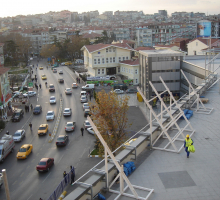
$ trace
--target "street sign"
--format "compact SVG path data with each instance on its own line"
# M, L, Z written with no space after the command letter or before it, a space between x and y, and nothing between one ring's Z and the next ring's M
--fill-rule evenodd
M33 82L29 82L28 85L28 87L33 87Z

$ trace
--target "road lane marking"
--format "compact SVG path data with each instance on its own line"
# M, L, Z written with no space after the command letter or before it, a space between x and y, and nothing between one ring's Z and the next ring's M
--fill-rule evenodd
M18 184L21 185L23 184L23 181L22 181Z
M46 179L47 179L51 172L50 172L47 177L46 177L42 183L44 183Z
M12 184L13 185L17 183L17 180Z
M28 200L34 195L32 195L26 200Z
M63 154L58 162L59 163L64 155Z
M19 176L22 177L24 173L24 172Z

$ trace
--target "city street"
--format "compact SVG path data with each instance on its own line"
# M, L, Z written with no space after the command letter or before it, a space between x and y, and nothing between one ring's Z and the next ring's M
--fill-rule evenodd
M91 151L94 146L95 137L86 131L84 132L84 136L81 135L80 129L85 119L83 115L82 105L80 101L80 87L76 89L72 89L72 95L65 95L65 88L70 87L74 81L74 74L68 67L62 66L58 68L58 73L61 68L63 70L63 74L53 73L52 70L46 68L46 60L40 60L37 71L36 68L36 59L30 64L34 64L34 75L37 74L38 80L38 84L41 83L42 87L38 89L36 97L30 97L30 102L33 106L38 105L42 105L42 113L38 115L34 115L30 112L25 114L23 119L19 122L8 122L7 127L0 134L1 138L7 129L12 136L16 130L24 128L26 132L26 138L21 142L15 144L15 151L5 159L4 163L0 164L0 170L6 169L10 192L11 200L29 200L42 198L44 200L48 198L58 185L63 178L63 173L65 169L68 173L72 164L75 168L76 174L76 179L78 178L86 172L100 160L100 158L88 158L89 150ZM57 133L53 141L49 143L50 136L47 133L46 136L38 136L37 132L39 125L46 123L49 125L49 131L52 132L55 125L60 104L61 93L63 98L63 108L70 107L72 110L72 116L64 118L61 114L61 118ZM76 121L76 131L68 133L69 137L69 141L66 147L57 148L55 144L57 136L65 133L64 128L67 121ZM36 170L36 166L42 157L49 157L54 158L55 162L49 172L39 173ZM24 144L33 144L33 153L25 160L17 160L16 156L18 149ZM55 111L55 120L46 122L46 113L51 110ZM54 84L56 91L50 93L48 88L45 87L45 82L49 84ZM4 188L4 185L0 191L0 199L2 200L6 199ZM49 100L50 96L55 96L57 104L50 104ZM31 132L28 125L31 120L33 127L33 132ZM41 75L47 75L47 80L41 80ZM64 78L64 83L59 83L57 78ZM44 70L39 70L39 66L43 66Z

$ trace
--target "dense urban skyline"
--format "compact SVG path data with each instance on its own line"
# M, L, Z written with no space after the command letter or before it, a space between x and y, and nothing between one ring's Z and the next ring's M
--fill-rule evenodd
M137 1L133 0L120 0L122 1L110 0L105 1L97 0L92 1L84 0L78 1L70 4L70 1L66 0L62 1L58 4L50 0L46 1L42 0L38 0L37 2L26 0L19 1L15 0L5 1L1 3L1 8L0 17L10 17L20 15L38 14L45 13L52 11L58 12L64 10L74 11L79 13L91 11L98 10L100 14L106 11L113 11L113 12L118 10L123 11L142 11L146 14L151 14L156 13L160 10L167 10L169 15L174 12L183 12L181 11L190 12L202 12L209 15L219 14L220 2L215 0L211 0L207 1L203 0L184 0L186 1L168 0L164 1L158 0L151 1L147 0L141 0Z

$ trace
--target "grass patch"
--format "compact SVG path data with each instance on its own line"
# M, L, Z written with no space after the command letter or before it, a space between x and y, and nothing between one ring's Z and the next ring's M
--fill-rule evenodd
M98 151L99 150L95 149L89 154L92 155L98 155Z
M28 73L28 69L24 69L24 70L13 71L9 71L8 74L21 74Z

